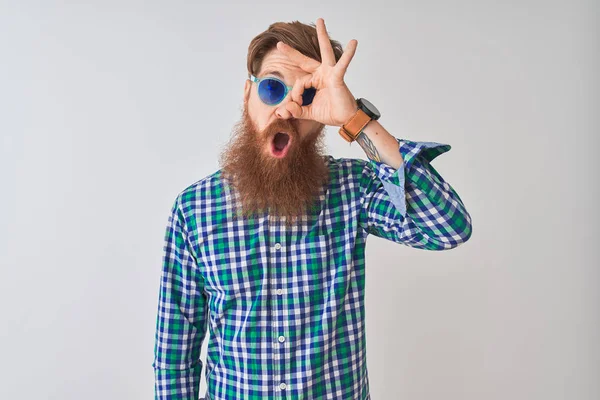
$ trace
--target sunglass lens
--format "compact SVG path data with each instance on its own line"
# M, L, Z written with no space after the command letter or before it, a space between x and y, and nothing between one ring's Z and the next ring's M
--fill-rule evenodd
M302 105L305 106L311 104L314 97L316 93L316 89L314 87L310 87L312 88L305 89L302 95L303 103Z
M272 79L265 79L260 82L258 90L259 96L264 103L271 105L278 104L283 98L285 94L285 89L284 85L280 82L276 80Z

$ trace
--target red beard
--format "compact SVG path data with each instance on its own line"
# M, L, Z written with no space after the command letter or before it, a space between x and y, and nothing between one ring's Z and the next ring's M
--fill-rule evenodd
M256 129L248 114L247 108L245 105L241 120L235 125L232 137L227 147L220 154L220 163L224 179L237 190L242 208L236 212L244 217L267 212L271 215L283 216L288 225L295 223L310 207L314 207L323 186L329 184L329 171L325 161L323 135L324 127L301 137L290 120L277 119L261 133ZM271 152L272 147L281 147L285 145L285 135L279 135L275 146L273 140L279 131L289 135L284 157L276 158Z

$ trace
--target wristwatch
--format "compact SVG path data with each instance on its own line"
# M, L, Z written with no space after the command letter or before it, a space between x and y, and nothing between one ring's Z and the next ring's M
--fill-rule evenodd
M378 109L369 101L363 98L356 98L358 109L357 111L351 119L340 127L339 134L348 142L355 141L360 133L371 120L378 120L381 115Z

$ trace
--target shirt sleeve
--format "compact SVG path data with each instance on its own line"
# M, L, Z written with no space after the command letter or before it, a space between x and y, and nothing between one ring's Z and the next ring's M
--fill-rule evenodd
M468 240L472 231L471 218L458 194L454 190L430 164L433 159L451 149L451 145L432 142L418 142L396 138L404 161L398 169L374 160L365 161L360 179L361 195L361 210L360 225L370 234L412 247L430 250L441 250L453 248Z
M176 201L171 210L164 238L164 242L156 327L153 365L155 378L155 399L165 400L170 399L198 399L202 365L200 358L201 347L205 334L207 319L207 303L203 292L204 282L198 270L198 264L186 232L184 220Z

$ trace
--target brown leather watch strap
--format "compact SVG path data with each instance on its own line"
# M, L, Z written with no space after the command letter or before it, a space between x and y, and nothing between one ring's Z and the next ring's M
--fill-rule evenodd
M348 142L355 141L358 135L371 120L371 119L365 112L360 109L358 109L354 116L346 123L339 128L339 134Z

